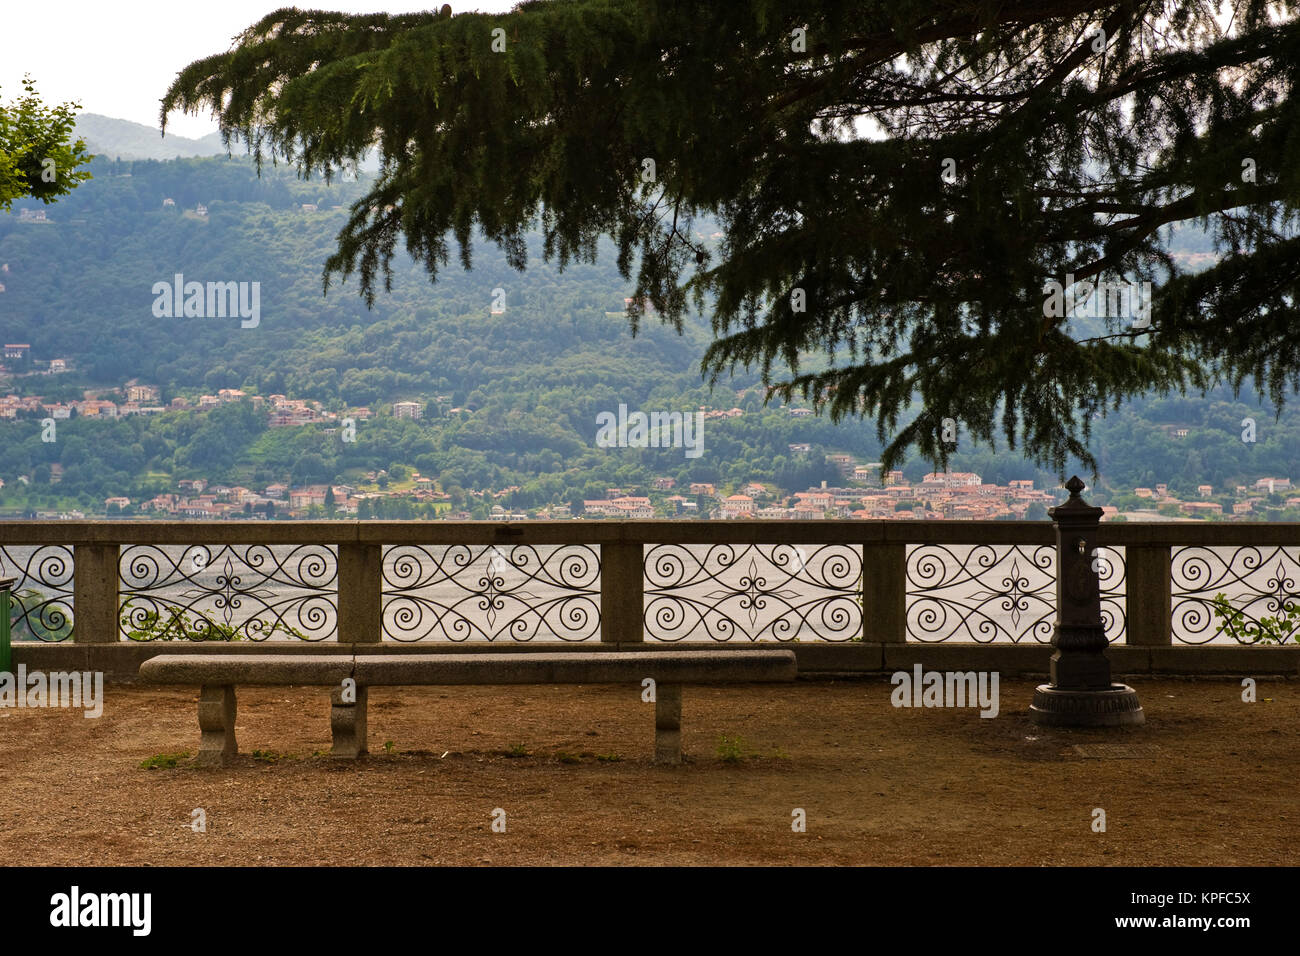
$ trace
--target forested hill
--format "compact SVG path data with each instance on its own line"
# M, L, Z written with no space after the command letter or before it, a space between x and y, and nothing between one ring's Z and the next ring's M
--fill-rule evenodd
M472 271L460 268L456 247L436 286L407 259L397 269L392 290L368 310L352 283L336 284L323 296L320 276L349 204L362 193L358 183L301 181L287 171L265 168L260 179L245 160L217 158L123 163L95 161L94 179L54 207L17 203L13 215L0 217L1 335L4 341L30 343L32 363L9 363L17 372L62 357L74 371L57 376L17 374L4 388L56 400L79 399L85 387L114 388L131 379L162 386L161 402L230 388L321 401L329 410L410 400L433 404L425 423L371 421L348 448L309 429L271 429L231 417L218 429L200 427L193 412L126 422L70 422L59 433L88 439L89 456L69 467L64 440L49 446L0 422L0 477L8 481L51 458L65 465L61 492L85 487L87 494L143 494L198 471L211 480L324 480L401 461L468 488L522 486L563 471L564 482L546 481L546 498L567 501L588 486L639 482L667 468L714 482L735 474L799 484L835 474L822 463L787 465L789 442L842 446L867 459L878 449L870 427L787 421L782 428L764 429L755 421L728 423L709 434L709 454L689 461L680 451L595 448L596 416L625 404L633 409L686 410L710 403L729 409L755 377L734 379L711 396L700 377L699 360L708 341L705 322L691 321L682 336L650 320L634 339L623 314L626 286L616 272L613 245L605 245L596 264L572 263L562 273L540 259L540 234L529 235L530 268L521 275L492 243L475 244ZM186 281L260 283L260 317L254 328L238 318L156 317L154 284L172 284L177 273ZM49 223L21 221L23 209L44 209Z
M70 402L93 388L115 389L131 378L162 387L161 402L231 389L316 400L333 410L410 400L429 404L429 418L418 423L379 416L366 423L351 446L315 427L267 429L265 416L185 412L113 422L75 420L61 424L58 443L42 443L34 423L0 421L0 475L11 493L18 475L44 476L55 462L64 468L58 496L95 504L108 495L140 496L171 490L183 476L261 485L271 481L325 481L402 463L439 477L444 487L523 489L512 503L524 508L591 495L613 485L643 487L658 474L728 486L756 479L793 491L838 474L824 463L824 452L840 451L874 462L880 450L872 422L833 424L774 409L762 412L753 374L722 383L712 395L702 383L698 364L708 341L707 320L694 318L681 336L651 320L634 339L622 314L629 287L617 275L613 246L604 242L597 263L573 263L563 272L541 260L541 235L529 234L529 270L518 274L491 243L475 243L472 271L461 269L454 241L436 286L403 256L391 290L369 311L350 282L322 294L322 268L361 183L301 181L289 170L266 167L260 179L245 159L198 158L169 161L94 161L93 179L52 207L17 202L12 215L0 215L0 339L32 346L0 391ZM1216 393L1212 398L1139 402L1095 424L1102 477L1119 489L1162 481L1186 487L1273 474L1300 478L1300 430L1254 403ZM646 411L744 407L746 416L709 422L704 455L689 459L678 449L596 448L597 415L622 405ZM260 308L255 326L239 317L158 317L154 287L180 274L185 282L258 283ZM952 468L980 472L989 482L1031 477L1050 487L1056 479L1005 449L978 448L964 438ZM1259 420L1259 442L1244 446L1237 423L1248 413ZM33 374L55 357L73 369L61 375ZM23 210L42 210L49 222L22 221ZM916 459L904 469L911 479L930 469ZM812 445L811 452L793 453L790 444Z
M363 405L428 391L572 384L585 390L602 383L622 391L626 401L639 401L669 373L684 373L697 361L705 340L697 326L682 337L652 324L634 341L623 319L604 315L623 310L623 289L609 248L596 265L574 264L563 273L540 262L540 237L533 236L534 267L523 275L509 268L495 245L478 245L470 273L453 261L435 286L411 264L400 268L392 291L368 311L351 284L336 284L323 296L320 272L351 201L362 193L356 183L301 182L283 171L265 170L261 181L244 160L199 159L168 162L96 163L94 180L47 212L53 225L36 225L0 216L0 249L9 268L1 307L6 341L31 342L36 358L64 357L105 385L132 376L173 389L250 387L255 391ZM236 318L157 318L153 313L155 282L172 283L179 272L187 281L256 282L260 284L260 322L248 329ZM490 314L497 288L505 290L505 314ZM193 215L199 203L208 207L206 220Z

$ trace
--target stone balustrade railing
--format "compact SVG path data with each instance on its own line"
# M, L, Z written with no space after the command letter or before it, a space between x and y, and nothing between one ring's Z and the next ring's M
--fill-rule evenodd
M72 646L148 644L157 649L228 640L358 644L644 644L788 642L803 645L832 645L907 648L1015 645L1045 658L1054 618L1055 552L1051 522L883 521L770 521L302 522L121 521L0 522L0 577L14 577L12 616L16 655L37 644ZM1300 523L1103 523L1096 535L1102 607L1112 648L1242 647L1221 634L1210 602L1223 592L1252 620L1270 616L1300 592Z

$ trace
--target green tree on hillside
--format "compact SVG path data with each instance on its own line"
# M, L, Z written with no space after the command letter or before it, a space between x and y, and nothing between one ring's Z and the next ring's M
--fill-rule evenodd
M70 192L91 175L80 168L90 161L83 139L72 140L78 103L68 103L46 107L38 96L33 82L28 76L23 83L25 95L7 104L0 102L0 210L9 210L14 199L29 197L48 203Z

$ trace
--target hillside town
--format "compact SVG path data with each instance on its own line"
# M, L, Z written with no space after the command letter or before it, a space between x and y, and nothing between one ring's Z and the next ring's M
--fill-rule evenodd
M512 512L507 501L518 488L465 490L466 497L492 503L489 514L493 520L565 519L858 520L1046 520L1046 510L1063 500L1063 493L1034 488L1033 480L1013 480L1004 485L983 482L978 474L960 472L930 473L914 484L895 471L873 484L859 470L851 482L834 488L826 484L792 493L758 482L747 483L729 495L711 483L693 483L679 490L673 478L656 478L651 489L608 488L604 498L584 500L579 511L569 504ZM314 484L296 487L278 481L259 490L190 478L179 480L176 490L136 502L123 495L104 499L104 513L110 516L177 519L287 518L292 519L355 518L379 517L377 502L403 502L417 509L407 516L469 520L471 512L453 507L453 496L440 489L436 480L412 471L404 481L390 482L386 470L365 474L366 489L346 484ZM1263 478L1250 487L1236 486L1229 506L1213 501L1180 501L1163 486L1135 489L1136 497L1150 501L1151 511L1141 511L1142 518L1252 520L1272 496L1283 495L1292 488L1287 478ZM1113 506L1102 506L1104 520L1122 520L1126 513ZM84 513L41 513L36 517L81 519ZM1300 496L1286 496L1284 507L1300 507ZM1210 498L1214 489L1201 485L1201 497ZM58 465L51 480L58 483Z
M56 421L78 416L93 418L115 419L135 415L158 415L170 410L206 410L220 405L248 399L255 409L266 411L270 427L299 426L351 417L362 420L370 417L370 409L365 407L349 409L341 413L324 411L319 402L289 398L281 393L268 396L250 395L240 389L221 389L215 394L204 394L193 401L179 395L165 405L159 402L159 387L131 381L117 391L124 400L116 401L102 397L109 392L103 389L87 390L80 401L45 402L40 395L21 397L15 394L0 396L0 419L15 419L26 413L43 415ZM398 409L393 412L398 417L420 417ZM5 345L5 351L29 347ZM61 360L51 360L51 370ZM396 403L400 406L415 403Z
M401 516L469 520L468 503L490 503L486 513L495 520L645 518L793 520L1042 520L1064 494L1023 479L996 485L971 472L931 473L911 482L898 470L882 475L879 463L859 462L850 454L832 453L824 460L841 475L841 483L794 491L755 481L727 488L701 482L679 487L673 477L656 477L646 489L609 488L603 498L520 511L508 507L515 487L467 489L459 503L435 479L415 472L391 482L386 470L373 471L356 484L314 484L291 487L286 479L257 489L220 483L202 475L180 479L173 491L142 500L116 494L103 500L103 515L177 519L277 518L302 519L392 517L387 504L402 504ZM162 403L158 386L132 380L115 389L86 390L81 400L44 401L40 395L0 395L0 421L27 418L66 420L75 417L113 419L175 411L199 412L247 400L271 428L316 427L331 434L340 422L368 420L373 414L369 406L326 411L320 402L277 394L264 396L233 388ZM1199 485L1194 498L1179 498L1164 483L1118 491L1114 496L1127 506L1103 505L1103 520L1120 520L1130 514L1145 520L1260 520L1266 507L1300 508L1289 478L1268 476L1228 488ZM448 416L461 412L442 394L433 402L397 401L382 409L396 419L423 420L428 407ZM706 420L740 418L746 411L735 407L700 410ZM30 361L30 344L4 344L5 358ZM794 419L812 418L813 409L785 405L784 412ZM38 375L68 371L66 361L52 358ZM41 512L36 518L84 518L82 511ZM808 456L812 443L789 443L790 455ZM62 467L51 464L51 484L59 483ZM17 480L27 485L31 476L19 475Z

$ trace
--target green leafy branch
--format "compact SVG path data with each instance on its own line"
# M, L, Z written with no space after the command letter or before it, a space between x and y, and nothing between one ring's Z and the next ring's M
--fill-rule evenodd
M192 616L181 608L168 608L165 614L155 610L136 611L134 601L123 604L121 623L129 639L136 641L160 641L183 640L199 642L216 641L223 642L246 641L251 639L245 630L247 623L237 626L215 621L200 614ZM267 638L278 632L307 641L307 635L278 621L264 629Z
M23 83L24 95L8 105L0 103L0 211L8 211L13 199L28 197L47 203L70 192L92 175L81 168L89 163L91 158L82 139L74 139L78 103L66 103L48 107L43 104L30 77L25 77Z
M1293 637L1300 622L1300 603L1293 601L1283 602L1279 617L1265 616L1256 620L1246 615L1244 611L1233 607L1224 593L1217 593L1212 602L1215 617L1222 622L1216 630L1216 636L1225 633L1241 644L1286 644L1288 637Z

